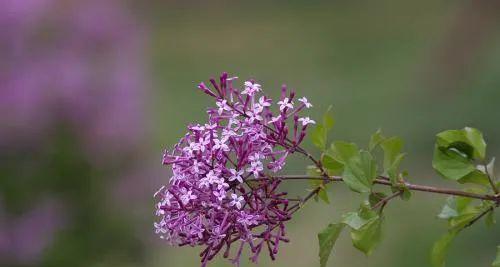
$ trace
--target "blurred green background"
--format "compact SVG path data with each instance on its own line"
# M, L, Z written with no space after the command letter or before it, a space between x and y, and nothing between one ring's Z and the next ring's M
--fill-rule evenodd
M370 134L380 128L388 134L402 136L408 154L404 166L410 173L410 180L416 183L453 186L438 178L431 166L434 135L441 130L472 126L482 130L488 143L488 155L492 157L500 154L500 1L225 1L90 1L84 5L75 1L31 0L20 4L13 0L6 0L1 32L0 56L6 59L0 64L1 113L0 152L0 266L199 266L198 248L175 248L161 242L153 233L154 191L169 180L169 170L160 163L162 150L176 144L190 122L202 122L206 119L205 107L213 103L195 88L197 83L226 71L242 80L254 78L272 95L276 95L280 84L286 83L314 104L311 117L316 120L332 103L337 121L330 140L347 140L366 145ZM435 218L445 198L416 192L410 202L395 201L388 206L384 240L373 256L367 257L352 247L347 234L342 235L328 266L409 266L428 266L431 245L446 229L445 222ZM319 266L316 234L329 223L337 221L342 213L357 206L360 199L340 184L330 190L331 205L310 202L289 224L290 243L284 246L273 263L262 254L259 266ZM449 251L448 267L490 266L500 240L500 228L488 229L481 222L461 234ZM302 174L308 162L297 156L287 164L287 173ZM307 183L287 184L292 192L305 191ZM218 259L209 266L231 266L225 259ZM43 101L31 100L32 95L43 97ZM55 65L53 59L62 57L70 54ZM247 260L242 266L252 266Z

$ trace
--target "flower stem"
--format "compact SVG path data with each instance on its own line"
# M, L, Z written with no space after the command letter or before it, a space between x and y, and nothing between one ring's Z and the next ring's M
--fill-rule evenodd
M433 187L435 186L419 185L405 182L400 184L410 190L440 194L458 196L491 201L500 201L500 196L496 195L480 194L447 188ZM320 180L330 182L342 182L343 178L340 176L330 176L326 178L322 176L298 175L285 175L281 176L275 176L270 179L293 180ZM373 181L374 185L375 184L387 186L392 186L391 182L385 177L381 176ZM303 203L312 197L313 196L304 198ZM313 190L311 193L315 192L317 190Z

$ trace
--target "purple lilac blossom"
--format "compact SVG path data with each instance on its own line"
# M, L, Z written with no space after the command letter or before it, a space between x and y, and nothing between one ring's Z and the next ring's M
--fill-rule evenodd
M0 59L0 121L0 146L11 143L12 139L35 140L45 137L51 128L61 121L67 123L85 141L90 153L112 151L140 143L142 132L144 76L143 55L144 42L143 31L131 15L119 2L112 0L69 1L51 0L24 1L10 0L0 0L2 4L0 11Z
M212 89L200 82L199 89L216 100L216 107L207 109L209 118L207 124L193 124L188 127L188 132L172 150L164 153L163 164L172 166L173 175L167 185L161 187L155 195L159 200L156 207L156 214L160 220L154 224L158 236L174 245L204 246L200 259L203 267L220 252L227 258L232 254L232 263L239 265L243 247L248 245L252 254L251 260L256 263L261 250L268 250L270 257L274 260L281 242L288 242L285 230L285 223L292 218L286 193L280 190L280 179L271 177L269 173L276 173L282 169L288 156L296 151L297 147L304 139L308 125L315 122L308 118L299 118L299 114L303 109L313 107L304 96L295 103L295 92L287 92L286 86L282 87L280 100L276 102L261 93L262 89L261 85L252 80L244 82L242 91L232 85L237 78L229 78L225 72L217 83L215 79L210 80ZM277 112L272 112L272 106L276 106Z

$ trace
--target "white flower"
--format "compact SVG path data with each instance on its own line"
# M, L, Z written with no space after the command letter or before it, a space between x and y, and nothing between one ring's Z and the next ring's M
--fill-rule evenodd
M214 191L213 193L214 197L215 195L219 201L221 201L226 198L226 191L223 189L222 189L218 191Z
M262 116L261 116L257 113L248 111L246 114L248 117L248 119L246 119L250 122L248 123L253 123L255 120L260 121L263 119Z
M189 200L197 199L197 196L193 194L191 190L187 190L186 188L181 188L181 194L180 198L181 202L185 205L189 203L191 201Z
M202 187L209 188L210 184L211 184L210 179L211 178L205 177L201 179L200 180L198 186L200 188L204 188Z
M248 159L253 162L254 161L260 161L258 160L263 159L265 158L264 155L263 155L260 153L255 153L251 155L249 155Z
M213 139L214 143L213 149L215 150L219 149L224 151L228 151L230 150L228 146L226 144L227 138L222 138L221 140L217 139Z
M277 122L281 117L282 116L275 116L277 117L272 117L270 121L267 123L269 124Z
M171 204L170 200L173 198L173 195L171 194L167 191L167 192L164 197L164 198L161 203L163 205L170 206Z
M205 129L205 127L198 124L196 125L191 127L191 130L198 131L204 131Z
M229 187L229 185L225 182L223 178L220 178L216 181L217 185L217 189L220 190L224 189Z
M242 203L241 202L245 199L241 196L238 196L238 195L232 193L231 195L232 201L230 202L230 206L235 206L239 209L241 209L242 205Z
M240 211L240 213L237 220L240 223L247 225L247 226L256 225L258 224L258 216L245 213L244 211Z
M310 124L315 124L315 121L310 119L309 117L304 117L306 118L299 118L298 121L302 122L303 127L304 126Z
M193 165L194 173L196 174L200 174L200 167L201 169L204 165L203 162L200 162L196 160L194 160Z
M280 105L280 111L282 111L286 108L294 109L293 108L293 102L288 99L290 98L284 98L283 100L278 102L277 104Z
M242 180L241 174L242 176L244 172L242 170L238 171L237 171L234 169L230 169L231 175L228 180L231 181L237 180L239 183L243 183L243 178Z
M271 100L272 99L268 99L266 100L264 96L261 96L259 99L259 105L263 107L268 107L272 104L270 102Z
M225 100L219 101L217 101L216 104L218 107L218 112L220 116L224 111L230 111L231 109L227 104L227 100L223 99Z
M259 176L259 172L263 171L263 166L262 162L258 161L252 161L251 164L251 168L250 166L247 170L248 172L252 172L255 177L258 178Z
M297 100L301 102L305 105L306 108L309 108L313 106L310 102L309 103L306 97L303 97Z
M213 130L217 128L217 124L213 123L215 124L205 124L205 126L204 126L206 130Z
M240 93L242 94L246 94L250 96L252 96L257 92L261 91L261 85L259 84L248 81L245 81L244 86L245 84L245 89Z

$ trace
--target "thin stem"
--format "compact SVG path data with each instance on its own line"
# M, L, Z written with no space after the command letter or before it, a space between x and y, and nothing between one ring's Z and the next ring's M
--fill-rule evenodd
M487 164L483 164L485 172L488 178L488 180L492 188L496 195L497 194L498 196L499 192L499 191L493 180L493 178L490 174L488 170Z
M480 194L469 192L453 189L436 187L432 186L411 184L412 183L405 182L398 185L405 187L410 190L440 194L449 195L459 196L477 199L493 201L500 201L500 195L496 195ZM343 178L339 176L330 176L327 178L320 176L298 175L286 175L282 176L276 176L269 179L294 180L320 180L330 182L342 182ZM373 183L375 184L387 186L392 186L391 182L385 177L381 177L374 180ZM310 194L304 198L304 202L311 198ZM311 193L315 192L314 189Z
M388 202L394 198L399 196L400 195L405 191L402 190L400 190L387 197L382 199L373 206L372 205L372 210L374 210L380 207L380 212L382 212L382 211Z
M472 220L466 225L461 229L464 229L471 226L479 220L490 212L494 212L493 211L495 208L495 206L490 206L490 207L482 212Z

